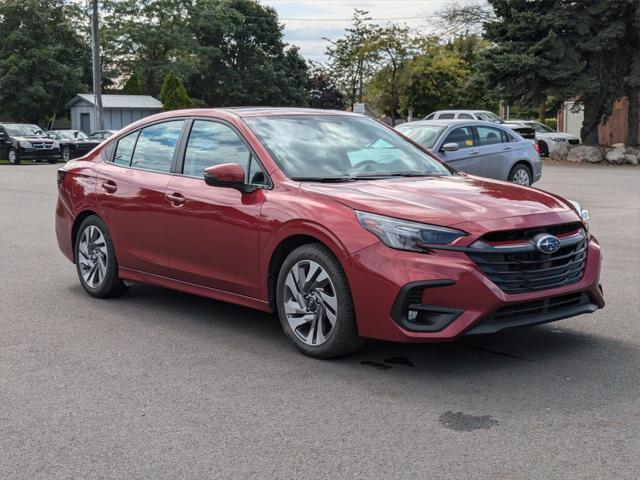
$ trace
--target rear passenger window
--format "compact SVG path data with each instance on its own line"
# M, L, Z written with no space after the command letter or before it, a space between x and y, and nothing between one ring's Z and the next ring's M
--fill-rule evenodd
M478 136L478 142L477 146L484 146L502 143L502 131L499 129L491 127L479 126L476 129Z
M113 163L123 166L130 166L131 159L139 132L136 131L118 140L116 149L115 154L113 158Z
M443 144L452 143L457 143L460 149L472 147L474 146L473 138L472 127L460 127L453 130L447 137Z
M473 119L473 116L469 114L464 113L460 113L458 116L458 119Z
M455 118L455 114L453 113L443 113L438 116L438 119L453 119Z
M243 141L233 129L221 123L203 120L196 120L193 124L186 149L183 172L187 176L202 177L205 169L212 166L228 163L239 163L245 171L249 170L250 151Z
M140 169L149 170L164 173L169 173L175 149L179 139L185 121L183 120L162 123L143 128L140 132L133 156L131 166Z

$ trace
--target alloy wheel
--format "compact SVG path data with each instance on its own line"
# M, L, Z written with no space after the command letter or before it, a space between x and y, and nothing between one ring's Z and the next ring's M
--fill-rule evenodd
M107 272L108 259L108 252L105 237L98 227L94 225L90 225L82 232L78 248L78 260L82 277L85 283L92 288L98 288L104 280Z
M333 332L336 323L338 307L338 301L333 283L326 270L317 263L310 260L303 260L298 262L291 268L286 277L283 293L285 314L289 325L294 334L303 342L308 345L317 346L326 342Z
M525 186L529 186L530 184L530 179L529 172L524 168L520 168L514 173L513 177L512 182L519 185Z
M64 162L68 162L70 159L70 151L68 147L67 147L63 149L63 158Z
M16 163L17 155L16 151L12 149L8 151L8 159L10 164L14 164Z

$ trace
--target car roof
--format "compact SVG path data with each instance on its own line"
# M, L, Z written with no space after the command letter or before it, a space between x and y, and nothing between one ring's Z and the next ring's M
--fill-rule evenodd
M489 126L495 127L501 125L496 123L487 121L467 119L439 119L435 120L423 120L402 124L397 127L406 126L439 126L446 127L451 125L462 124L470 125Z
M330 110L307 108L277 107L231 107L229 108L215 109L218 110L222 110L240 117L265 116L292 115L335 115L358 116L361 115L350 112L335 110Z
M489 112L488 110L480 109L452 109L448 110L439 110L435 111L428 115L434 114L441 113L468 113L485 112Z

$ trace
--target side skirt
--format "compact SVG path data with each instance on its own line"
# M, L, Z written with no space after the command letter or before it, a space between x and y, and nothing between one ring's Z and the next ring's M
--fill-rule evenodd
M149 284L176 290L225 302L232 303L270 313L272 312L269 302L225 291L186 282L123 267L119 267L119 277L124 280Z

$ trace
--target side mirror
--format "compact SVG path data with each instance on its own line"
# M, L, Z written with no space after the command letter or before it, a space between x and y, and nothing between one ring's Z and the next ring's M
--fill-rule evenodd
M212 186L232 188L238 189L244 193L250 193L258 189L245 183L246 174L242 166L237 163L227 163L206 168L204 172L204 179L207 185Z
M454 152L459 150L459 145L456 143L452 143L447 143L442 146L441 150L445 152Z

